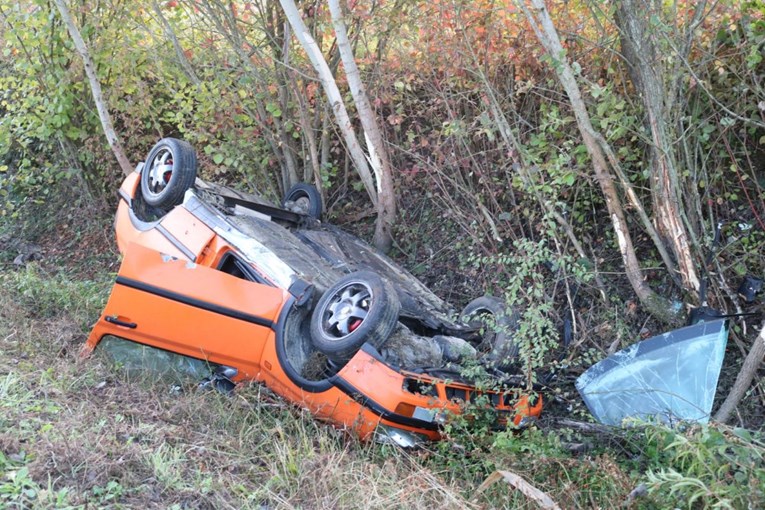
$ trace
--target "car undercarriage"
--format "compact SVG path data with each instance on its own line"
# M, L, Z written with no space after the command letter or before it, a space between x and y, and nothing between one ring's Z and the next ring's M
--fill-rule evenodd
M385 429L386 437L438 439L446 416L462 413L466 405L483 400L497 412L497 426L524 425L541 414L542 397L524 387L515 367L517 314L507 312L503 301L485 295L475 300L459 314L400 266L356 237L321 220L320 197L313 187L301 183L288 191L280 207L261 198L197 179L194 150L180 140L166 139L156 145L145 162L122 184L115 225L117 244L124 258L108 303L85 346L90 353L108 336L186 356L210 365L216 378L233 384L247 380L262 381L275 392L337 426L348 427L365 439ZM465 368L481 367L481 384L465 376Z

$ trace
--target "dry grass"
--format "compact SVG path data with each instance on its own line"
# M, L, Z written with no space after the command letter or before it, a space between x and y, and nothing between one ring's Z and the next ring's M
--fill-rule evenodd
M231 398L212 392L198 392L193 382L179 388L163 382L131 381L97 357L81 361L77 353L86 336L87 324L99 311L87 310L75 317L68 314L39 320L27 305L20 306L8 291L0 299L0 449L0 507L255 508L471 508L457 482L445 480L400 451L358 442L351 436L314 421L311 416L287 404L258 384L239 388Z

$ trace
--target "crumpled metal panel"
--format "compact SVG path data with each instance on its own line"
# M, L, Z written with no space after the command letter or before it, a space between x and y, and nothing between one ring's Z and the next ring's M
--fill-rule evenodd
M726 319L697 324L668 332L642 341L614 354L592 366L576 380L576 386L592 415L602 424L618 426L626 419L635 419L673 424L679 421L690 421L705 423L709 421L728 336L728 327Z

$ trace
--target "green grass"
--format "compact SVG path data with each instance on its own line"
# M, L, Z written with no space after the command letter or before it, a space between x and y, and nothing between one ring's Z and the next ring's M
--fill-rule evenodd
M86 282L34 266L0 276L0 508L468 508L538 508L530 498L501 481L478 493L481 483L496 470L512 471L546 493L563 508L610 508L621 505L636 486L645 483L649 493L627 504L631 508L762 507L765 451L761 438L748 431L708 427L681 432L658 428L637 429L628 435L588 435L550 425L521 432L494 432L479 421L458 421L448 430L449 440L415 451L359 442L354 436L321 423L258 384L242 385L230 396L196 390L196 383L133 377L106 362L102 355L80 360L78 352L105 302L113 275ZM584 453L571 453L574 444L585 444Z

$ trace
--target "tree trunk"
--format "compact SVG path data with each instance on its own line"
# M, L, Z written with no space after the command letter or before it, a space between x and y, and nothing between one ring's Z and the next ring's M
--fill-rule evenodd
M375 183L364 153L353 130L352 124L338 87L326 61L320 49L306 27L296 6L294 0L280 0L281 5L299 42L306 52L314 68L318 74L331 108L357 171L372 202L377 208L378 198Z
M758 369L762 363L765 356L765 325L764 325L754 342L748 354L745 359L742 367L738 374L733 386L725 400L718 410L713 420L723 423L727 422L740 401L750 387Z
M61 16L67 27L76 49L81 56L88 79L93 97L106 138L123 172L127 176L134 170L124 152L120 139L114 129L96 72L94 63L77 27L72 18L64 0L55 0L57 6Z
M677 161L673 145L674 139L670 112L675 99L668 94L675 87L668 87L662 60L659 56L653 38L655 33L649 25L652 15L660 16L661 6L654 7L649 0L621 0L616 4L615 21L620 31L623 56L627 63L633 83L640 94L646 114L646 123L652 137L649 144L653 214L656 225L672 252L685 289L697 292L700 286L686 228L683 222L682 202L677 170Z
M525 14L537 37L553 60L553 67L570 101L582 138L591 158L596 179L604 196L625 269L626 275L642 305L653 315L668 323L677 322L678 312L667 299L655 293L644 280L635 252L619 195L614 182L614 177L610 171L606 155L598 140L600 138L593 127L573 71L569 63L555 28L543 0L530 0L531 10L524 0L515 2Z
M320 158L318 144L314 128L309 117L309 109L301 95L300 91L295 91L294 94L297 100L297 108L300 120L300 124L308 146L309 158L309 162L304 164L303 181L308 182L312 180L320 194L320 196L324 209L326 209L326 199L322 183Z
M275 20L274 26L284 26L284 32L278 35L274 29L272 35L274 55L275 74L277 78L279 106L286 119L293 118L292 111L289 86L291 78L287 71L290 65L289 59L291 42L290 25L286 20ZM287 132L285 122L279 117L274 117L273 121L278 130L280 141L284 154L287 166L286 179L284 190L284 194L294 185L301 181L298 176L298 167L296 159L297 152L294 146L295 139ZM281 39L281 48L276 44Z
M378 124L366 94L348 37L341 8L338 0L329 0L329 7L337 39L338 48L343 64L350 89L365 135L371 163L376 179L378 197L376 226L374 238L374 243L377 248L385 252L390 250L392 242L392 227L395 221L396 213L396 206L391 167L389 155Z

